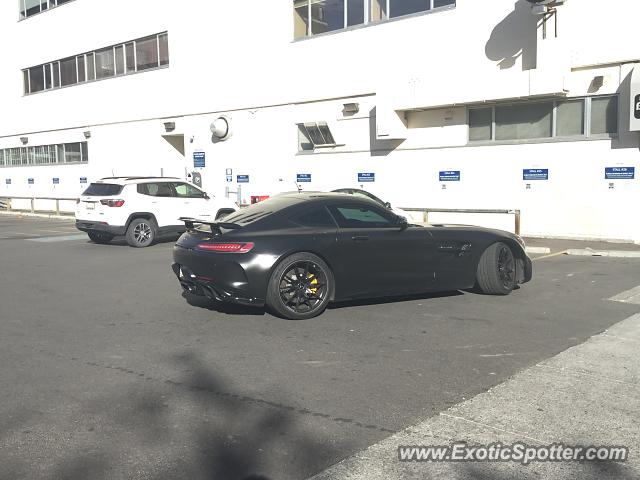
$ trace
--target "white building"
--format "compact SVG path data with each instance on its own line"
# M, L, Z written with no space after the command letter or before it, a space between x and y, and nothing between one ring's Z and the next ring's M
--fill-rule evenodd
M194 0L177 2L165 0L20 0L0 3L0 43L3 47L0 82L0 196L77 196L88 182L109 175L185 176L200 172L204 188L217 196L240 186L242 199L296 189L297 179L305 190L319 190L360 185L400 207L521 209L523 235L640 240L640 224L634 209L640 202L638 174L640 138L634 114L633 67L640 77L640 46L635 39L640 3L635 0L568 0L553 12L535 16L526 0ZM514 228L508 217L449 217L453 220ZM222 142L211 135L211 124L221 117L228 119L232 136Z

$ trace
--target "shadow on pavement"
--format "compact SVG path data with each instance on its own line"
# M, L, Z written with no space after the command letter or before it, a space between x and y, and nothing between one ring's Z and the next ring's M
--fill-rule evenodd
M335 458L341 439L326 439L322 433L300 423L296 408L234 392L233 387L222 380L209 363L190 352L172 356L169 360L180 374L177 380L153 379L119 367L103 366L140 376L134 383L109 395L96 397L83 405L81 415L71 419L72 425L49 434L62 437L55 451L43 452L55 466L44 471L42 465L34 465L30 457L34 452L20 453L22 465L14 465L14 471L37 470L47 478L74 480L123 478L211 480L257 480L305 478L326 467L326 458Z
M371 305L377 305L393 303L398 303L407 301L424 300L457 296L464 295L464 292L460 291L452 291L448 292L434 292L419 294L407 295L403 295L353 300L338 302L329 305L328 309L338 309L343 307L347 307Z

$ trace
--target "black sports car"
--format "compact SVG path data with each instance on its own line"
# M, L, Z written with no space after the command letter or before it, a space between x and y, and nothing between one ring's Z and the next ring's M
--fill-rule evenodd
M372 200L339 193L297 193L275 197L229 215L221 222L207 222L184 218L187 229L174 246L172 267L185 291L220 301L268 307L275 313L288 319L307 319L322 313L330 302L358 298L477 288L488 294L507 295L518 285L531 280L532 266L520 237L507 232L470 226L412 225Z

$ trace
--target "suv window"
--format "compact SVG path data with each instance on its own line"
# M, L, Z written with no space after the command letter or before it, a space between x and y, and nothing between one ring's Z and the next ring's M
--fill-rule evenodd
M123 189L123 185L116 184L100 183L91 183L82 195L91 196L114 196L120 194Z
M173 183L172 185L177 196L183 198L204 198L204 192L186 183Z
M349 206L348 205L330 207L333 214L341 228L377 228L394 227L395 224L391 216L385 212L370 207L353 205Z
M159 182L157 183L141 183L137 185L137 191L139 194L157 197L170 197L175 196L171 187L170 183L166 182Z
M336 224L325 207L320 207L303 213L293 218L292 221L298 225L312 227L336 227Z

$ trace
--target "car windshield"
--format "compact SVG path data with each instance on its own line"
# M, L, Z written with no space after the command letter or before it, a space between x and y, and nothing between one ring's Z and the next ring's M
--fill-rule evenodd
M83 193L82 195L87 196L112 196L120 194L123 188L123 185L116 184L102 183L92 183Z

